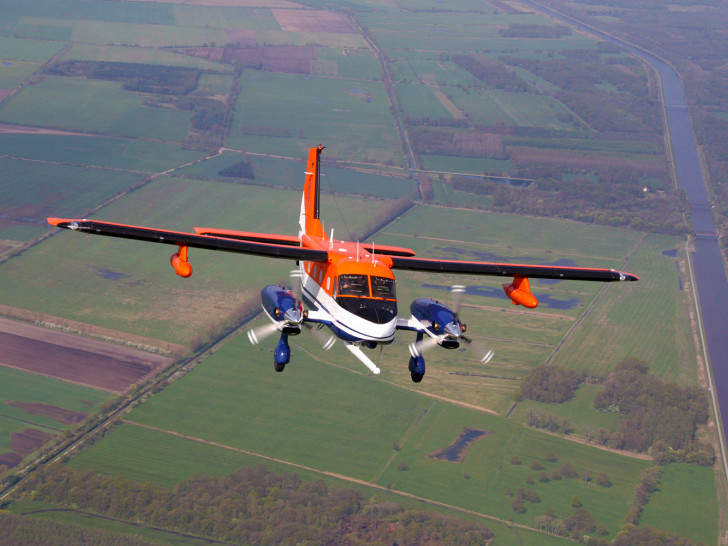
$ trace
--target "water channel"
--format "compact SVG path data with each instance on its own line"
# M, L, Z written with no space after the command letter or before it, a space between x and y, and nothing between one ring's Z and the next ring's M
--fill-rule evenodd
M714 384L712 388L722 415L728 417L728 280L710 207L707 190L681 80L676 71L665 61L648 52L529 0L520 0L535 10L606 41L613 43L645 60L659 73L676 175L679 187L685 191L690 205L692 221L696 235L691 260L698 296L706 345L713 373Z

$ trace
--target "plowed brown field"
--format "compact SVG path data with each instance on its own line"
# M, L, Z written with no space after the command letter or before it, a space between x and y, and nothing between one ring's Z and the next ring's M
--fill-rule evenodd
M133 383L139 384L154 374L157 370L170 362L171 358L109 343L102 342L6 319L0 319L0 365L23 370L117 393L123 392Z

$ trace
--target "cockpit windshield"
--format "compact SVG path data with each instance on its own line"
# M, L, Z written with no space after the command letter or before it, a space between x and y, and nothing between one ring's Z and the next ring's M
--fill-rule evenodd
M394 279L385 277L373 276L369 277L365 275L357 274L341 274L338 279L338 296L345 296L370 297L376 298L391 299L396 299ZM371 279L371 293L369 284Z
M370 296L368 279L366 275L354 274L343 274L339 276L338 295L351 296L368 297Z
M377 298L392 299L396 299L395 288L395 283L394 279L384 277L372 276L371 279L372 297Z
M365 320L379 324L387 324L396 318L397 308L394 279L384 277L355 274L341 274L338 279L336 301L341 307Z

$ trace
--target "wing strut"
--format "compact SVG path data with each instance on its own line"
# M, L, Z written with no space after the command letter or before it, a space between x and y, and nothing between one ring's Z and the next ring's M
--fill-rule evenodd
M380 368L361 350L360 346L352 343L346 343L345 347L370 370L374 374L378 376L381 372Z

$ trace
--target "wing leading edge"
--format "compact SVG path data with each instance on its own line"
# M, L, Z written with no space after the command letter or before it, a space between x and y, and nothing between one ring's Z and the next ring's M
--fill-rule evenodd
M93 234L150 242L237 253L249 254L274 258L314 261L327 261L328 255L327 251L292 246L287 242L280 244L276 244L214 236L202 235L121 224L83 219L70 219L48 218L48 222L56 227Z
M446 273L500 276L568 280L576 280L610 282L617 281L636 281L640 278L632 274L609 269L601 269L537 265L479 262L425 259L406 257L392 256L392 269Z

